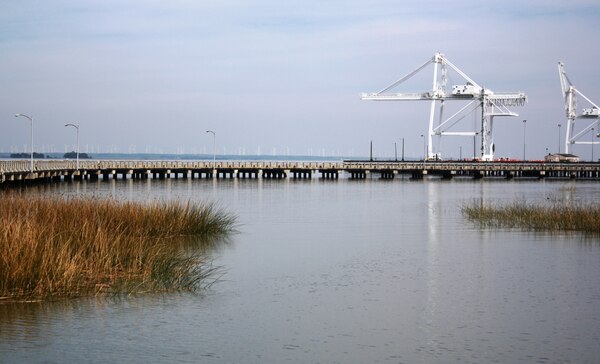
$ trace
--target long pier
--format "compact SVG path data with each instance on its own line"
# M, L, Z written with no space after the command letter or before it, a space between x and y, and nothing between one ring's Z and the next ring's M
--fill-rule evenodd
M329 162L301 161L176 161L156 160L152 161L140 160L80 160L78 170L75 160L35 160L32 172L29 160L0 160L0 185L4 185L40 182L79 180L138 179L196 178L281 179L289 178L300 179L310 179L315 176L324 179L336 179L340 178L361 179L376 177L387 180L406 175L413 179L422 179L431 176L447 179L462 177L477 179L500 178L510 179L529 178L554 178L584 180L600 180L600 163L505 162L421 161L351 161Z

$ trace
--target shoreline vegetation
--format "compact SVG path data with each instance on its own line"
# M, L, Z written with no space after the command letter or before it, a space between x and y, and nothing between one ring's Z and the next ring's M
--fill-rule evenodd
M462 207L462 212L465 217L486 227L493 227L518 228L537 231L564 231L581 232L600 237L600 205L588 205L584 204L574 205L551 205L547 206L518 202L505 205L482 205L475 203Z
M175 202L146 204L103 199L77 198L26 197L13 193L2 193L0 197L0 301L25 301L104 294L113 295L148 292L193 291L202 286L215 270L205 258L205 251L235 231L235 217L210 204L182 203Z

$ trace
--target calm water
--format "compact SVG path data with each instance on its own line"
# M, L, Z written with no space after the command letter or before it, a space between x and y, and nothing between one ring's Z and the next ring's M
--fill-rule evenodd
M82 299L61 302L9 305L0 305L0 362L78 362L335 363L418 363L483 362L522 363L598 362L600 355L600 241L587 239L579 235L537 233L500 229L481 229L462 218L459 206L471 202L510 202L516 200L569 203L579 201L600 202L600 184L568 181L410 181L406 180L314 181L206 180L120 181L47 185L29 193L106 196L135 200L184 200L215 201L239 216L240 233L212 253L213 262L227 271L221 280L205 293L130 297L122 300Z

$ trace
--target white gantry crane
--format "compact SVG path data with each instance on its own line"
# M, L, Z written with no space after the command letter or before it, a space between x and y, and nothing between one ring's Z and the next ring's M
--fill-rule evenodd
M576 89L570 81L565 71L563 62L559 62L558 65L561 86L565 104L565 108L567 119L567 127L565 141L565 153L571 153L570 149L570 145L575 144L598 144L598 142L593 141L594 137L593 132L594 128L600 123L600 108L586 96ZM576 119L591 119L592 123L583 128L574 135L575 123ZM583 108L579 114L577 110L577 96L580 96L588 102L591 106L590 108ZM579 140L585 135L592 131L592 141L585 141Z
M494 116L519 116L507 107L516 106L523 106L527 100L524 92L504 93L496 93L482 87L454 65L442 53L436 53L432 58L408 74L377 93L362 93L361 100L387 101L431 101L428 132L427 159L441 158L440 144L442 136L469 136L474 138L481 134L481 160L493 160L494 154L493 126ZM433 85L431 91L419 93L390 93L389 91L411 78L430 64L434 64ZM481 109L481 130L460 132L447 131L455 125L469 114L474 113L477 109ZM448 100L468 102L467 104L447 119L443 119L444 102ZM447 70L448 66L465 80L465 84L453 86L451 92L447 92ZM436 107L439 103L438 120L434 126ZM435 135L437 144L434 148L432 139ZM437 70L441 70L440 75Z

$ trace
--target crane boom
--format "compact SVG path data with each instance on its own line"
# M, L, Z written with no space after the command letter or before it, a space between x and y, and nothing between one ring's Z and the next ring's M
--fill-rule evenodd
M430 92L426 92L422 93L361 93L361 100L388 101L395 101L436 100L453 100L466 101L479 98L481 94L461 95L435 95ZM507 93L488 95L487 98L498 105L511 106L523 106L527 100L526 96L522 91L517 93Z

